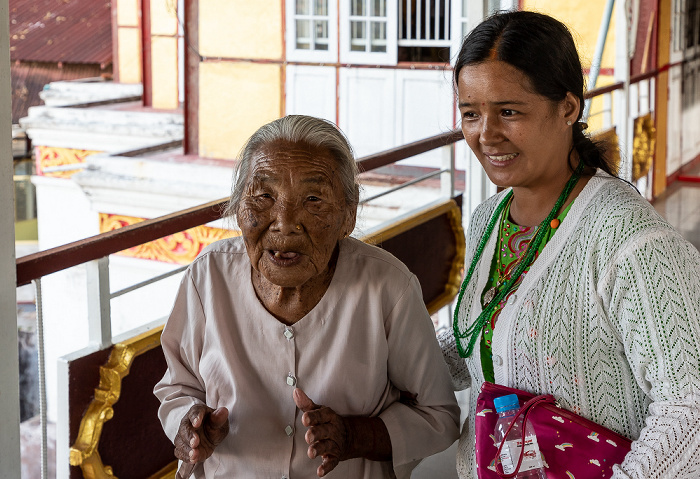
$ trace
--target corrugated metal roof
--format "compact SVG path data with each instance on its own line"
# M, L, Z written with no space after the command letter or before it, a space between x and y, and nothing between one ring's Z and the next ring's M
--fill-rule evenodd
M97 77L103 72L98 64L75 64L65 63L61 69L54 63L16 62L11 65L12 101L12 123L16 124L20 118L26 117L29 107L44 104L39 95L45 85L53 81L68 80Z
M84 63L110 64L112 59L111 6L109 0L9 0L10 34L10 54L12 60L44 62Z

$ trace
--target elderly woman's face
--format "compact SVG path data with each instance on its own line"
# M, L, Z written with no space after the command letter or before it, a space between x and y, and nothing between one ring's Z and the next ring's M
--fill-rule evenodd
M237 219L252 266L273 284L284 287L298 287L327 270L338 241L351 232L354 225L354 212L346 205L335 159L326 150L301 144L280 141L264 147L255 157L237 213Z

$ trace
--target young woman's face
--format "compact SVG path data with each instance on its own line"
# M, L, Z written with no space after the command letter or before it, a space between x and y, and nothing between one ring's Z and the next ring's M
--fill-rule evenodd
M568 176L568 156L572 143L572 133L567 121L575 122L578 111L578 100L569 92L566 99L556 103L536 93L526 75L514 67L502 61L488 61L463 67L458 76L459 109L461 114L461 127L467 143L479 160L491 181L498 186L533 188L545 186L563 175ZM554 181L558 189L560 181Z
M237 219L252 266L270 282L278 286L294 288L302 286L308 281L326 272L338 241L351 232L354 225L354 210L346 205L338 172L337 162L327 150L301 144L280 141L267 146L256 154L237 213Z

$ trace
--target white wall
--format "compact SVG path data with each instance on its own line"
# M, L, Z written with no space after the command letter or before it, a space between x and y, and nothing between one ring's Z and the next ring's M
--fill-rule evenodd
M453 106L454 102L449 71L435 70L341 68L340 73L339 96L339 125L347 134L359 157L439 134L454 128ZM402 164L425 166L440 166L441 152L434 151L402 162Z

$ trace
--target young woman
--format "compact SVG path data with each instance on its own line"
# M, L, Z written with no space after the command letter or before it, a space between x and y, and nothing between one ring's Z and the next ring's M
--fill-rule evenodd
M545 15L524 11L495 14L478 26L465 38L454 69L463 135L492 182L506 189L485 202L474 212L467 236L467 274L452 332L439 338L457 389L471 387L471 413L459 443L458 468L460 478L475 478L474 410L481 383L489 381L535 393L553 394L564 407L633 440L633 447L621 464L615 466L613 478L700 478L700 255L629 184L615 177L616 170L600 147L586 136L582 121L584 83L580 61L571 34L563 24Z

